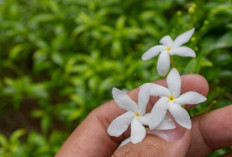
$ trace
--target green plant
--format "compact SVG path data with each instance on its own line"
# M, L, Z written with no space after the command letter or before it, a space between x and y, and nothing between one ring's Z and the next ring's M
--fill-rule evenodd
M173 38L194 26L197 30L188 45L196 50L197 58L189 59L175 58L177 68L183 65L187 65L181 74L194 72L199 73L206 77L210 85L211 92L208 97L208 101L190 110L190 115L195 115L206 108L212 101L217 100L217 104L212 109L222 107L232 103L232 88L230 84L232 77L232 56L231 52L232 46L232 21L231 2L226 0L204 1L196 0L189 2L185 0L167 0L157 1L149 0L145 1L135 0L131 1L113 0L64 0L0 0L0 115L1 133L1 153L7 156L52 156L57 151L67 135L80 123L91 110L108 100L112 99L110 92L112 87L132 89L146 82L159 79L153 61L141 62L141 55L151 46L157 44L160 38L166 34L170 34ZM20 135L12 141L8 140L21 128ZM21 152L27 152L22 155Z

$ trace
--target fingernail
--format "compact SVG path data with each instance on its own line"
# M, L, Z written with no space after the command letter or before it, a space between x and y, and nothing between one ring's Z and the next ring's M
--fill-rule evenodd
M167 130L148 130L148 132L146 133L150 134L155 135L169 142L173 142L178 140L181 139L181 138L184 134L186 130L186 129L177 124L175 129Z

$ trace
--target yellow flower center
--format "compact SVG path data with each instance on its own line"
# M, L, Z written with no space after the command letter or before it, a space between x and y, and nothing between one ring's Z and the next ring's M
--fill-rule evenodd
M168 99L169 97L169 101L174 101L175 99L175 97L173 96L169 96Z
M168 52L172 50L172 47L168 46L170 47L167 47L166 49Z
M135 116L138 118L140 115L138 112L135 112Z

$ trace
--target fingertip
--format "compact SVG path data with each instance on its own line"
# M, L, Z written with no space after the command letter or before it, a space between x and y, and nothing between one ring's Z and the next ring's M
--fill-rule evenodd
M162 156L185 156L186 153L190 144L191 138L191 131L187 130L183 130L183 132L179 133L178 134L182 134L178 137L179 138L169 142L162 137L156 135L151 134L147 134L146 138L141 142L136 144L129 143L119 148L114 152L114 156ZM176 136L177 137L177 133L173 133L173 135L171 135L172 133L170 132L170 136Z
M188 91L194 91L199 93L205 96L207 96L208 95L209 87L207 80L202 75L196 74L186 74L188 75L184 75L181 77L182 81L182 90L181 88L182 93L184 93Z

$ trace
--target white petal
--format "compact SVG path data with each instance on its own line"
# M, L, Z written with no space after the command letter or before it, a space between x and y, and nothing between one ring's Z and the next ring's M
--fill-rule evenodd
M186 129L191 129L191 120L189 115L187 111L179 105L172 102L169 102L168 105L169 112L171 113L177 123L183 127L188 128Z
M145 115L144 114L146 110L146 108L150 98L150 95L151 83L147 83L143 84L140 88L138 96L138 104L139 112L141 115Z
M170 57L168 53L169 52L164 51L163 50L159 56L157 66L158 73L163 76L166 75L169 69L170 65Z
M161 122L155 129L160 130L167 130L176 128L176 127L175 123L170 119L171 118L165 117Z
M192 49L188 47L183 46L181 47L174 48L169 52L171 56L172 55L176 55L184 57L195 57L196 56L194 50L192 50Z
M113 120L109 126L107 130L107 131L110 136L114 136L118 137L119 136L125 131L126 131L129 125L134 117L134 113L132 112L127 112L122 115Z
M160 43L167 46L171 46L173 43L173 41L169 35L167 35L163 37L160 41Z
M178 47L187 42L188 40L189 42L189 40L192 36L194 32L195 29L194 28L190 30L185 32L180 35L174 40L173 47Z
M140 116L138 119L141 124L146 125L148 126L150 121L150 113L145 114L144 116Z
M166 114L168 106L167 103L168 103L168 99L167 97L163 97L159 99L154 106L151 111L150 117L150 121L149 126L150 130L152 130L156 128L164 118Z
M188 92L187 92L183 94L177 98L176 98L174 102L181 105L188 104L197 104L205 101L206 99L207 98L202 95L196 92L192 91Z
M131 142L130 136L129 138L128 138L121 142L122 143L118 146L121 147L125 145L130 142Z
M141 142L145 137L146 133L145 127L136 119L138 118L134 118L132 121L131 126L131 142L134 144Z
M131 99L126 93L116 88L113 88L112 92L114 100L119 107L128 111L138 112L136 111L138 111L138 107L136 103L132 100Z
M152 83L151 86L150 95L153 96L160 96L161 97L166 96L170 96L171 94L168 88L164 87L160 85L158 85L154 83Z
M162 51L167 48L165 47L167 46L161 45L156 45L158 46L154 46L149 49L143 54L142 59L143 60L148 60L156 56Z
M170 72L167 77L167 84L169 89L171 93L175 98L179 96L180 95L181 85L181 78L178 71L174 68L170 71Z

